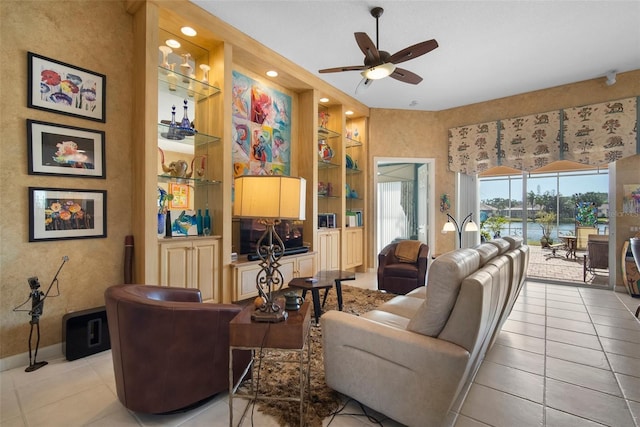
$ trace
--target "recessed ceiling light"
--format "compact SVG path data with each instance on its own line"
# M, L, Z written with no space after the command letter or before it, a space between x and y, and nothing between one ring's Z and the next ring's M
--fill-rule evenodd
M270 70L266 72L266 75L270 77L277 77L278 75L277 71L273 70Z
M169 39L165 41L165 44L170 47L175 49L180 48L181 44L176 40L172 39Z
M319 99L319 101L324 103L329 102L329 98L323 97Z
M181 32L185 35L191 37L196 36L197 34L196 30L191 27L187 26L185 26L181 28Z
M348 109L345 113L345 115L353 115L354 113L353 111L349 110Z

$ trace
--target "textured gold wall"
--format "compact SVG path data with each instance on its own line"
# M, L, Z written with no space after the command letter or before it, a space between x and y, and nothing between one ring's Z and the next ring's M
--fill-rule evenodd
M61 342L62 318L64 313L104 305L103 293L106 287L123 281L124 237L131 232L132 162L131 149L132 97L132 16L126 13L122 2L93 0L77 1L41 1L3 0L0 4L1 25L0 30L0 92L0 142L0 269L0 358L26 352L30 317L25 312L13 313L12 308L21 303L29 296L28 276L38 276L45 291L66 254L71 258L59 274L61 297L46 300L41 321L41 348ZM107 75L106 94L106 123L98 122L27 108L27 51ZM107 238L28 243L28 186L107 190ZM27 149L26 118L48 122L105 131L106 163L106 179L93 179L27 175Z
M55 273L63 255L71 257L60 276L61 297L47 300L41 322L42 336L41 347L61 342L61 320L64 313L102 305L104 288L122 281L123 271L124 237L132 232L132 163L132 145L143 141L132 141L132 95L133 21L119 1L84 0L80 1L43 1L1 0L0 54L3 59L0 65L0 181L0 325L0 358L27 352L28 318L27 313L13 313L12 308L25 300L29 293L26 278L37 275L46 288ZM370 122L370 166L374 156L401 157L430 157L436 159L436 195L446 192L454 198L454 174L447 171L447 129L456 126L547 111L554 109L640 95L640 71L618 75L618 84L607 87L603 78L439 112L421 112L397 110L372 110ZM27 66L27 50L107 75L107 123L101 123L26 108ZM27 190L28 186L42 186L108 190L108 238L28 243L28 209ZM26 118L106 131L106 179L92 179L33 176L27 175ZM619 162L617 191L621 196L622 184L637 180L640 158L636 156ZM453 248L453 238L436 233L438 252ZM623 219L619 235L627 238L630 221L635 219ZM367 175L372 183L372 166ZM372 187L368 199L373 200Z
M436 198L443 193L449 194L451 201L455 202L455 174L448 171L447 163L448 149L448 129L453 127L533 114L558 109L590 104L640 95L640 69L631 72L618 74L616 85L606 86L604 77L466 106L435 112L372 109L370 117L369 142L369 164L373 165L373 157L423 157L436 159ZM638 169L640 169L640 156L636 156L618 162L617 192L619 200L622 196L622 184L630 181L638 181ZM441 253L454 249L455 237L452 233L444 235L436 231L436 252ZM618 231L618 239L624 239L630 237L629 222L635 220L637 226L639 218L619 218ZM436 230L441 230L446 217L436 210ZM371 185L367 200L374 200L373 193L374 189ZM369 254L369 265L375 266L373 255ZM373 241L373 229L369 227L369 241ZM372 168L369 169L369 180L373 183Z

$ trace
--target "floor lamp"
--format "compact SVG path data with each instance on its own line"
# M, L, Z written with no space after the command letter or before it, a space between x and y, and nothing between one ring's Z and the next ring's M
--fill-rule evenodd
M457 231L458 235L459 244L459 248L461 248L462 242L462 231L469 232L478 231L478 227L472 219L472 213L468 214L462 221L460 224L449 214L447 212L448 221L443 225L442 233L446 233L452 231Z
M265 226L265 230L258 242L256 250L259 260L260 270L256 277L256 285L260 299L255 311L252 315L252 320L259 322L279 322L286 319L287 314L283 307L280 307L274 297L274 293L280 290L283 285L283 276L279 269L280 261L286 247L274 228L284 219L305 220L305 200L306 182L303 178L280 176L241 176L234 179L234 198L233 213L235 217L256 219Z

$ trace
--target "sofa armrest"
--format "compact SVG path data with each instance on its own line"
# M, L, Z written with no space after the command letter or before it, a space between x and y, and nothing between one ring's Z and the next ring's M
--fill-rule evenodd
M364 318L337 311L330 311L321 316L324 348L325 379L328 386L404 424L412 426L432 426L441 425L463 382L470 355L464 348L444 340L419 334Z

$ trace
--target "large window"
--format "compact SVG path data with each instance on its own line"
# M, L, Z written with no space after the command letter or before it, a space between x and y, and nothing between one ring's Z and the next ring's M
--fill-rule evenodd
M527 243L540 246L540 240L543 234L543 226L535 220L545 213L551 214L552 221L549 225L552 240L560 236L574 234L576 229L576 202L593 202L597 210L599 234L608 234L608 171L590 170L582 171L516 175L480 178L481 223L484 237L492 237L495 232L491 225L498 223L500 235L515 235L526 236Z

